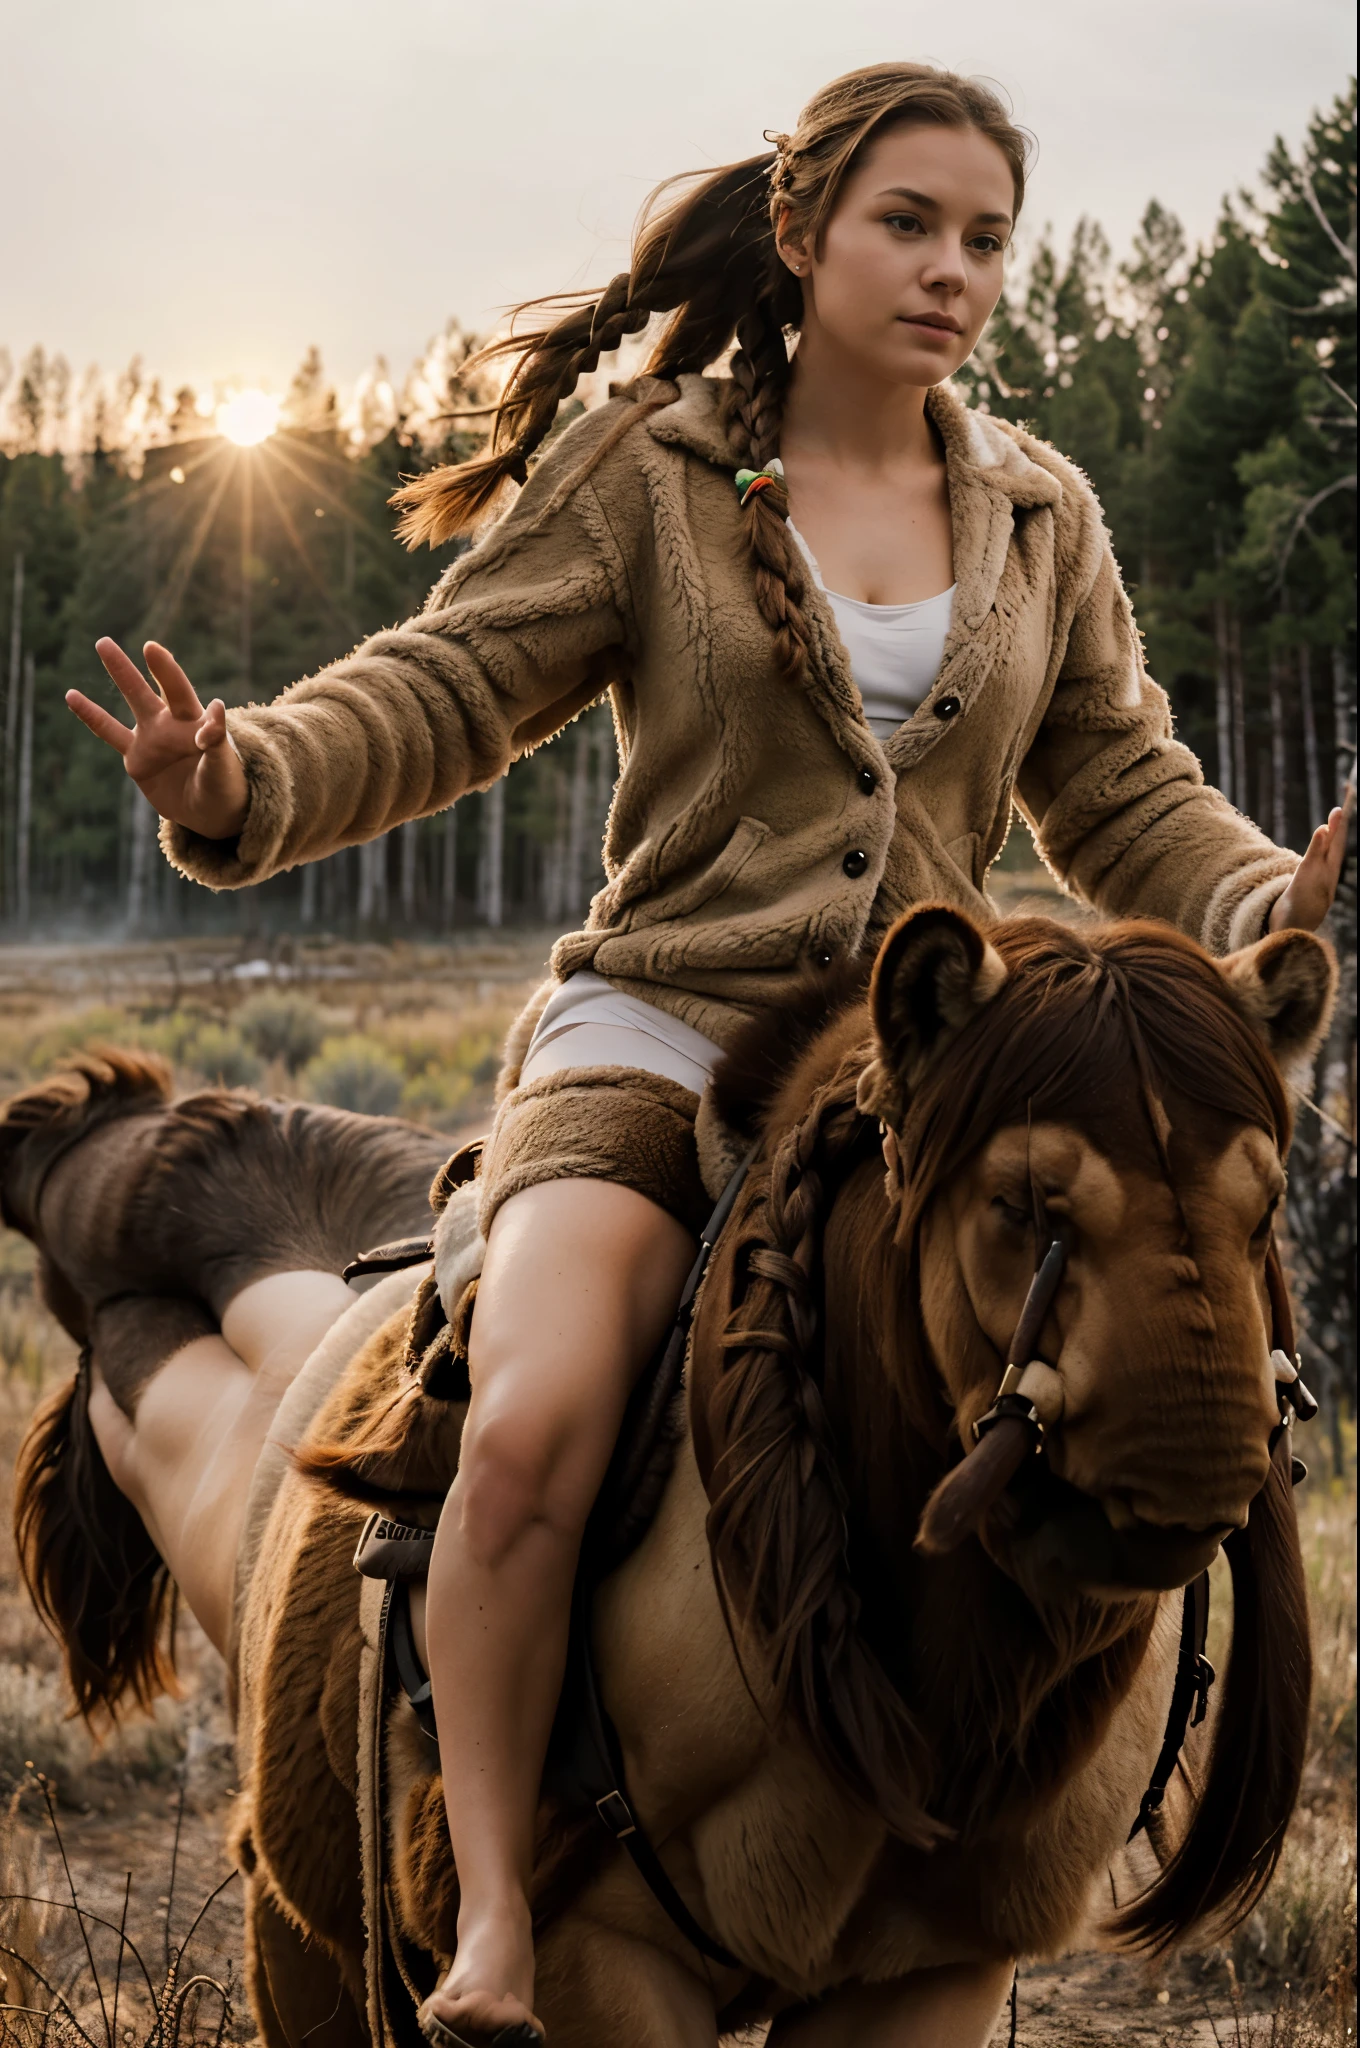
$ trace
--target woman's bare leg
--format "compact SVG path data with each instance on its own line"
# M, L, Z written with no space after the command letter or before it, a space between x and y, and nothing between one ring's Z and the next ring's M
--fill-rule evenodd
M817 2009L776 2022L769 2034L767 2048L988 2048L1009 1993L1014 1967L1009 1963L959 1964L919 1972L894 1984L855 1988L836 1994Z
M96 1340L90 1402L90 1423L114 1482L136 1507L190 1610L218 1651L225 1652L230 1627L235 1563L251 1475L284 1391L334 1321L357 1299L336 1274L310 1271L275 1274L247 1285L227 1304L220 1334L195 1339L169 1357L142 1389L133 1420L117 1405L100 1375Z
M533 2015L533 1953L528 1900L535 1820L544 1758L562 1680L573 1583L582 1531L606 1469L633 1380L664 1333L696 1249L681 1223L645 1197L609 1182L555 1181L523 1191L504 1204L493 1220L470 1337L472 1400L462 1440L459 1473L440 1520L430 1571L426 1625L449 1829L461 1888L457 1959L429 2007L446 2024L489 2032Z

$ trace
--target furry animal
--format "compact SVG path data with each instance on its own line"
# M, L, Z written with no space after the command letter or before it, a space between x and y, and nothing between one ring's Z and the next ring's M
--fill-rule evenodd
M1284 932L1219 963L1166 927L1123 923L1088 931L1029 918L980 929L944 906L908 914L837 1014L776 1020L735 1054L721 1084L725 1115L755 1138L756 1161L706 1279L693 1334L685 1424L655 1520L595 1596L594 1647L635 1805L689 1904L742 1967L703 1966L600 1828L543 1808L537 1890L539 2006L556 2048L622 2041L663 2048L943 1962L1053 1952L1082 1926L1140 1799L1165 1723L1182 1585L1223 1545L1233 1572L1235 1641L1206 1766L1157 1840L1162 1870L1114 1919L1123 1940L1155 1946L1250 1909L1272 1872L1299 1783L1310 1681L1305 1597L1273 1371L1267 1260L1290 1123L1280 1064L1304 1056L1326 1025L1334 968L1319 941ZM327 2021L348 2041L364 2040L364 1927L358 1878L360 1584L349 1566L366 1499L430 1521L455 1469L462 1409L411 1375L408 1315L393 1314L356 1350L326 1394L255 1549L237 1650L245 1771L238 1853L246 1877L252 2000L269 2048ZM1036 1346L1057 1386L1043 1448L961 1549L939 1558L914 1546L920 1516L992 1399L1033 1264L1036 1198L1068 1238L1068 1271ZM388 1884L404 1968L418 1987L449 1959L457 1907L437 1769L404 1698L386 1708ZM82 1277L55 1200L26 1196L54 1117L79 1149L74 1082L54 1112L34 1090L0 1122L0 1190L9 1216L39 1240L52 1299L76 1327ZM21 1460L18 1517L24 1567L49 1616L70 1617L71 1552L51 1543L79 1474L48 1414ZM139 1656L72 1668L87 1708L161 1681L144 1633ZM111 1059L105 1093L88 1096L96 1143L123 1076L135 1104L138 1076Z

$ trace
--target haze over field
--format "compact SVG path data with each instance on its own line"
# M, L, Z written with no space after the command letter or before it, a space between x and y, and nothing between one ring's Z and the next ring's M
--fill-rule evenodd
M480 328L514 298L603 277L619 265L638 202L661 177L759 149L763 127L790 127L805 96L838 71L892 56L917 56L997 79L1041 142L1029 224L1053 223L1061 246L1081 213L1093 215L1121 250L1150 195L1177 211L1193 239L1209 234L1222 191L1251 180L1277 131L1296 144L1312 108L1330 98L1353 59L1353 17L1335 0L1123 0L1092 6L1089 0L978 0L966 10L875 0L691 0L682 8L621 5L621 0L525 0L499 9L444 0L238 0L229 7L164 0L9 0L2 40L6 112L0 128L0 177L12 198L0 221L0 341L16 360L34 344L112 369L136 354L170 383L238 379L281 388L309 343L320 342L331 372L348 381L380 352L402 365L454 314Z

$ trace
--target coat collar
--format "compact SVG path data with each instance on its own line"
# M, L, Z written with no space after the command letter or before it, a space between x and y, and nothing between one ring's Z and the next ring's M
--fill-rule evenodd
M996 658L995 633L986 631L1010 547L1017 509L1057 505L1063 493L1059 478L1031 458L1014 428L968 408L947 384L931 389L926 404L945 448L953 540L955 591L953 618L939 675L924 703L886 743L886 759L897 774L912 766L939 743L953 723L935 715L935 706L945 697L954 697L965 716L982 693ZM677 446L732 474L736 466L722 418L723 379L687 373L672 383L646 377L611 394L639 400L679 391L674 400L646 419L647 431L661 444ZM803 601L811 636L806 688L834 729L847 717L861 728L864 743L877 745L864 726L860 697L827 599L810 584Z
M1061 485L1051 473L1030 458L1010 428L993 417L967 408L948 383L933 388L927 398L928 411L944 443L951 491L968 486L982 487L1019 507L1055 504L1061 496ZM729 380L688 372L672 382L644 377L629 385L611 387L611 394L643 400L677 390L677 398L647 420L648 432L662 444L680 446L721 468L737 468L721 415L721 401Z

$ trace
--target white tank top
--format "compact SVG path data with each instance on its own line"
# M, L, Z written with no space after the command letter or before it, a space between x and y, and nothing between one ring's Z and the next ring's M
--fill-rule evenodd
M955 585L929 599L903 605L876 605L828 590L807 541L789 519L789 527L831 609L861 695L866 721L878 740L886 739L913 714L929 693L939 673L952 616Z

